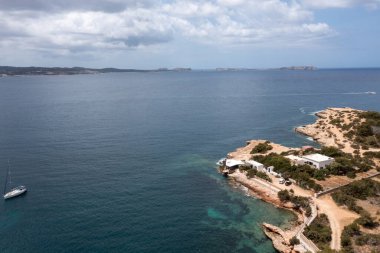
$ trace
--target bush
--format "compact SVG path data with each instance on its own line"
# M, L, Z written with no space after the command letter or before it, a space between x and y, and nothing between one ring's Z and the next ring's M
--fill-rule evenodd
M328 245L331 240L331 233L332 233L328 219L326 215L325 214L321 214L309 225L311 226L307 226L304 231L304 235L315 243L321 248L328 247Z
M290 239L289 243L290 241L290 244L294 246L295 245L301 244L300 243L299 239L294 236Z
M369 179L363 179L365 180L356 181L342 188L338 191L334 192L332 195L333 200L339 205L345 205L351 210L360 214L363 212L363 208L356 205L356 199L360 199L365 200L369 197L373 197L377 196L380 192L380 183Z
M260 143L255 146L250 153L253 154L260 153L264 153L268 151L273 149L273 147L267 142L263 143Z
M255 169L249 169L247 172L246 176L248 177L246 178L251 178L255 177L258 171Z
M363 123L359 126L358 126L356 134L359 136L364 137L372 136L373 134L372 128L371 128L370 124L366 123Z
M356 172L354 168L354 162L350 159L343 157L337 157L334 162L328 166L327 165L327 169L331 175L345 175L349 172L355 173Z
M278 192L278 196L281 202L289 202L289 201L293 203L296 209L302 208L305 212L306 217L310 217L312 211L310 205L308 198L294 195L294 192L290 192L287 190L282 190Z
M340 157L344 155L344 153L342 151L335 147L329 146L331 147L322 147L322 148L320 153L327 156L337 158L335 157Z
M343 232L342 230L341 241L342 251L345 253L354 253L354 250L352 244L351 238L356 235L360 235L360 230L358 225L354 222L354 223L344 227Z
M373 197L377 196L378 193L380 193L380 183L369 179L364 179L362 180L356 181L340 189L348 195L352 196L359 199L366 200L368 196L369 197Z
M256 174L256 176L265 180L269 182L272 182L272 179L264 172L258 171Z
M356 199L353 197L341 191L336 191L338 192L334 192L332 195L333 200L340 206L342 205L346 205L348 208L348 209L353 211L359 213L363 210L363 208L356 205Z
M291 195L288 190L282 190L278 192L278 196L281 202L287 202L291 200Z
M269 155L263 156L261 155L257 156L253 156L253 159L263 164L267 167L269 166L273 166L275 169L275 171L281 173L281 172L290 170L291 166L290 160L280 155L274 153L270 153Z
M355 243L359 246L368 245L375 246L379 246L380 244L380 235L370 234L365 234L356 238Z
M380 224L374 220L373 219L368 212L362 210L361 217L357 219L357 223L360 225L361 225L366 228L372 229L378 226Z
M368 151L363 153L364 155L365 156L369 158L376 158L380 159L380 152L376 152Z

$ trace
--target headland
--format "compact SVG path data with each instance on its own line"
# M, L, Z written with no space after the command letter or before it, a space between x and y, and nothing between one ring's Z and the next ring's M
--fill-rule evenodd
M265 140L255 140L247 141L245 146L229 153L226 158L219 161L219 171L232 180L249 188L255 196L278 207L291 210L297 214L298 220L291 228L284 231L272 225L265 223L263 227L265 234L271 238L276 249L280 252L313 252L333 250L347 252L380 252L380 143L380 113L349 108L328 108L315 114L317 118L315 123L308 125L297 127L295 131L312 138L321 145L320 149L312 146L296 147L288 147Z

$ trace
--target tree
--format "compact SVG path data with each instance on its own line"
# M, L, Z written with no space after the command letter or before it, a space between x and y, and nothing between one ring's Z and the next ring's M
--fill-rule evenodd
M287 202L291 200L291 196L288 190L282 190L278 192L278 196L281 202Z
M299 239L294 236L290 239L289 243L290 241L290 244L294 246L295 245L301 244L300 243Z

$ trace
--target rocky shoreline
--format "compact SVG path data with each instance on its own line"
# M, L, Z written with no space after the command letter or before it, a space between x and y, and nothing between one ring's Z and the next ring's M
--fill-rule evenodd
M304 218L302 214L296 211L293 204L288 202L283 204L276 195L268 194L268 192L260 188L260 186L255 186L238 177L231 176L230 178L236 183L244 186L248 188L250 192L250 194L256 198L271 204L279 208L285 209L293 212L297 216L297 220L292 223L290 228L285 231L278 227L268 223L263 223L262 226L264 232L267 237L272 240L273 245L276 250L280 252L289 253L297 253L304 252L303 250L290 244L290 239L297 234L298 231L300 231L301 227L304 222Z
M252 192L254 196L262 200L284 209L290 210L297 215L298 220L291 228L284 231L279 228L269 224L263 224L263 228L265 233L272 241L275 248L280 252L305 252L309 251L316 252L320 249L303 235L303 230L305 226L309 225L319 212L327 215L329 219L332 232L331 248L335 250L340 250L340 236L343 228L357 218L357 215L350 211L336 205L329 195L324 198L317 198L314 192L300 187L294 184L285 188L274 175L267 174L270 178L270 182L264 180L255 176L248 178L244 171L238 169L232 170L224 169L222 165L220 172L234 181L246 187ZM329 146L338 148L345 153L351 154L355 154L355 150L357 154L362 155L366 151L362 148L354 149L355 145L354 140L348 137L346 127L357 123L361 124L364 120L360 117L363 111L345 107L347 108L330 108L316 113L317 119L315 123L294 128L296 132L309 137L323 146ZM243 161L243 163L252 159L252 152L255 147L261 144L261 147L270 146L269 150L260 151L259 155L267 155L271 153L283 155L303 152L308 146L300 148L292 148L284 146L264 140L252 140L247 142L245 146L227 154L227 158L236 161ZM309 205L313 205L311 217L307 217L298 209L297 211L290 202L282 203L277 195L280 190L289 190L291 189L294 195L309 198ZM289 242L294 236L301 241L301 244L294 247ZM380 149L374 148L369 148L369 151L379 151ZM331 179L331 184L334 184L335 179Z

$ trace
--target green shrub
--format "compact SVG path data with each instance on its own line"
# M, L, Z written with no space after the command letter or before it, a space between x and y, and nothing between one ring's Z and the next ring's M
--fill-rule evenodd
M300 243L299 239L294 236L290 239L289 243L290 241L290 244L294 246L295 245L301 244Z
M363 123L357 127L357 132L355 133L359 136L364 137L372 136L373 134L372 128L371 128L370 124L366 123Z
M288 190L282 190L278 192L278 196L281 202L287 202L291 200L291 195Z
M331 240L331 236L332 232L330 226L327 216L325 214L321 214L309 225L311 226L307 226L304 231L304 235L315 243L321 248L329 247L328 246L328 245Z
M373 219L368 212L364 211L361 212L361 217L357 219L357 223L362 226L367 228L372 229L378 226L380 224L374 220Z
M320 153L327 156L337 158L335 157L340 157L344 155L344 153L342 151L335 147L329 146L331 147L322 147L322 148Z
M379 246L380 244L380 235L370 234L365 234L357 237L355 241L355 244L359 246L369 245L374 246Z
M256 174L256 176L265 180L269 182L272 182L272 179L264 172L258 171Z
M367 151L367 152L362 153L365 154L363 155L369 158L376 158L380 159L380 152Z
M267 142L263 143L260 143L255 146L250 153L253 154L260 153L264 153L268 151L273 149L273 147Z
M248 177L246 178L251 178L255 177L258 171L255 169L249 169L247 172L246 176Z

